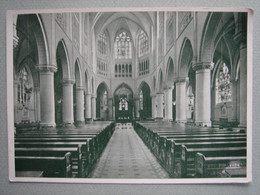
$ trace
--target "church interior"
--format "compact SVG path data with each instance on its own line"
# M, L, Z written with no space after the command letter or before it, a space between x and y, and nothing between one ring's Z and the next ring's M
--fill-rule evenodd
M75 12L20 14L13 15L13 74L14 140L15 177L86 178L207 178L246 177L247 155L247 12L225 12L137 11L130 12L120 11L118 12Z

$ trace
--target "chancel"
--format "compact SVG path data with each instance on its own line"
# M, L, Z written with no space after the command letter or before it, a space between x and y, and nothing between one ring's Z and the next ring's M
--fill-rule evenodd
M76 178L200 178L247 177L247 170L247 38L248 12L227 12L173 11L169 11L95 12L79 12L19 14L13 14L13 65L14 140L15 177Z

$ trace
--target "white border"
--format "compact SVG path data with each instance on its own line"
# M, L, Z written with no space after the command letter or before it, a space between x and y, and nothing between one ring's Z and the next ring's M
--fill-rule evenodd
M6 46L7 50L6 54L7 60L6 64L7 86L7 114L8 136L8 148L9 170L9 181L13 182L54 183L82 183L123 184L212 184L235 183L247 183L252 182L252 110L253 96L252 92L253 86L253 60L253 53L252 49L253 39L253 9L245 8L226 8L217 7L219 8L203 7L178 7L171 8L167 7L153 8L145 8L137 7L139 8L128 7L126 8L87 8L77 9L79 8L71 9L45 9L23 10L8 10L6 14L6 21L7 37ZM173 179L100 179L86 178L82 179L74 178L42 178L20 177L15 177L14 154L14 130L13 123L14 125L13 98L13 14L23 14L36 13L40 14L44 13L75 12L131 12L161 11L187 11L210 12L248 12L247 48L247 177L243 178L209 178L197 179L199 178L189 179L184 178L180 179L171 178Z

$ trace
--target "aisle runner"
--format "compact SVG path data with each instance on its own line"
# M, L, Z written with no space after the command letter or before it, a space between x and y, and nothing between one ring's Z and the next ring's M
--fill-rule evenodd
M169 178L169 176L165 170L158 163L153 155L145 145L136 133L130 123L124 124L117 123L115 131L108 144L97 165L94 171L93 170L92 178Z

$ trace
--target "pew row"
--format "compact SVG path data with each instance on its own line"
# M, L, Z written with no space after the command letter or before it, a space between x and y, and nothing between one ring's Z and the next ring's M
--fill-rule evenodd
M45 177L63 177L68 178L72 177L72 160L71 153L67 152L63 157L43 156L16 156L15 159L15 164L16 176L18 175L21 177L25 176L27 172L31 172L29 173L36 172L42 172L40 176Z
M223 155L218 156L215 154L208 154L206 155L201 153L197 153L195 157L195 173L196 177L205 177L203 178L216 177L223 176L223 170L225 173L224 169L229 168L237 171L242 169L243 170L246 166L246 156L221 156ZM235 176L238 176L245 177L246 175L244 171L243 171ZM232 177L232 175L229 176Z

